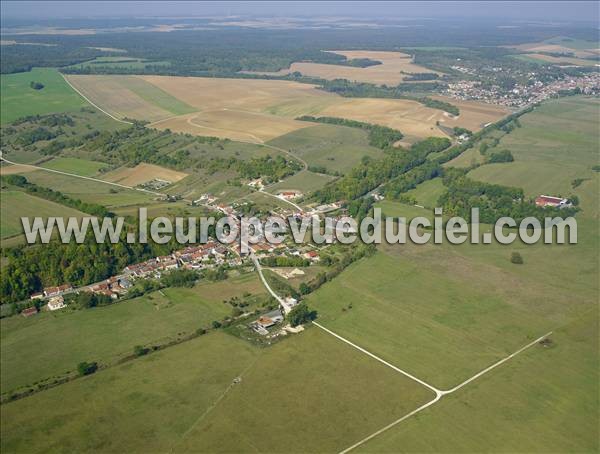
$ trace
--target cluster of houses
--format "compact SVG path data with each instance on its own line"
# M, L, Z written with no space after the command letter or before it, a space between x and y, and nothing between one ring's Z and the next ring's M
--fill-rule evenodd
M566 208L572 206L571 202L566 198L543 195L539 195L541 196L536 197L535 202L536 206L545 207L551 207Z

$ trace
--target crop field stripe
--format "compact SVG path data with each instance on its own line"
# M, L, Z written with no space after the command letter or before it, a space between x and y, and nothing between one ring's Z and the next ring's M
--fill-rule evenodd
M83 98L90 104L100 111L117 121L122 123L127 124L133 125L133 123L116 117L98 106L89 99L79 90L73 85L71 83L64 74L61 74L61 75L68 85Z

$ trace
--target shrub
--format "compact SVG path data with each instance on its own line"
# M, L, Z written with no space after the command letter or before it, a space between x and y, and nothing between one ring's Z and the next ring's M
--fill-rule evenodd
M510 259L511 263L516 264L523 264L524 262L522 257L520 253L518 252L513 252Z

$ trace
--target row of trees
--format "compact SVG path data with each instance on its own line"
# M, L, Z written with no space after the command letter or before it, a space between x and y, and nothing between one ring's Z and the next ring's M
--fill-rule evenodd
M338 200L354 200L392 179L424 163L429 154L443 151L451 145L450 139L432 137L413 145L409 150L392 148L386 149L386 156L382 159L376 161L366 158L361 163L342 178L327 185L323 188L315 192L314 197L318 202L330 202Z

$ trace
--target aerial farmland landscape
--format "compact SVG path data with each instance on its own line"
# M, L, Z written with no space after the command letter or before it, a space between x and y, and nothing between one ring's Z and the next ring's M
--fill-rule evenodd
M350 453L599 453L600 373L600 14L598 2L99 2L1 1L0 54L0 442L1 453Z

